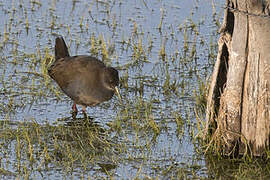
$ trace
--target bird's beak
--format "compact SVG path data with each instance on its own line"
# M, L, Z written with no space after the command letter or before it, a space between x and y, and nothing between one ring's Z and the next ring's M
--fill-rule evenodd
M122 103L122 99L120 93L119 94L119 90L116 86L115 89L114 89L116 94L117 94L118 97L120 101L120 103Z

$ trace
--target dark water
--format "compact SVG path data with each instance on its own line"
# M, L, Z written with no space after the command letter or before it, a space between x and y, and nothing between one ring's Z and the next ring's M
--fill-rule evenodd
M111 177L116 179L153 178L166 179L171 177L180 178L193 178L208 177L208 173L204 158L196 140L197 128L194 108L196 103L195 92L201 82L205 82L211 73L215 59L216 52L217 32L222 13L221 3L208 0L194 1L185 0L181 1L172 0L166 1L161 0L147 1L142 0L112 1L62 1L58 0L44 1L0 1L0 15L1 19L0 30L0 73L1 77L0 86L0 117L2 121L1 131L11 133L2 133L1 138L2 148L1 159L1 167L10 173L2 177L20 177L57 179L61 178L107 178ZM88 54L99 57L107 64L115 67L120 71L121 83L120 88L123 104L116 96L111 100L96 107L86 109L89 116L93 118L99 130L85 129L84 119L77 119L81 123L74 125L70 112L72 103L46 74L46 62L54 57L54 41L57 35L62 35L68 44L71 55L82 54ZM83 136L91 131L98 134L101 130L104 141L98 139L94 149L107 147L102 153L92 152L85 146L75 147L79 144L83 145L88 144ZM70 136L71 140L61 141L60 146L69 150L68 155L74 155L74 162L70 163L69 156L65 159L56 159L61 157L55 147L55 138L66 137ZM51 154L52 160L46 165L42 165L42 154L44 145ZM16 148L20 137L22 142L26 142L20 159ZM29 159L26 152L30 152L29 147L37 154L33 160ZM42 140L33 139L28 141L27 133ZM37 130L45 133L37 136ZM18 168L18 163L26 169ZM79 118L84 117L80 113ZM74 137L80 136L79 140Z

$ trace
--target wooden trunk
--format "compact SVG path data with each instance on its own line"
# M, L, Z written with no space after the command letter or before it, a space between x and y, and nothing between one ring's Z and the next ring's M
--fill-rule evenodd
M219 133L226 155L237 154L243 154L249 151L252 155L259 156L264 155L265 149L269 147L270 125L270 30L270 0L227 0L223 24L220 30L221 35L218 44L219 47L217 59L212 76L207 102L206 123L205 135L209 132L212 137L215 133ZM211 131L209 127L215 127Z

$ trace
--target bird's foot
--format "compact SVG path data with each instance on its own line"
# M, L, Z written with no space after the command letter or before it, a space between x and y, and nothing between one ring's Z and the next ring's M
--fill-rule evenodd
M86 106L82 106L82 111L84 115L87 115L86 110Z
M77 112L72 112L72 117L75 121L77 114Z
M90 118L87 114L86 110L86 106L82 106L82 112L84 116L85 119L89 119Z

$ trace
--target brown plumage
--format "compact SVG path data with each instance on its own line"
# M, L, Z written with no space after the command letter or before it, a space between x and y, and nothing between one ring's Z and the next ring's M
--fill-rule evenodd
M76 56L69 56L68 50L64 40L62 37L57 37L55 45L55 61L48 69L48 73L50 77L56 81L56 82L66 95L70 97L74 101L73 110L76 114L77 112L76 104L83 105L83 112L85 112L86 106L94 106L100 103L111 99L113 95L119 84L119 80L118 71L111 67L106 67L104 63L94 57L84 55Z

